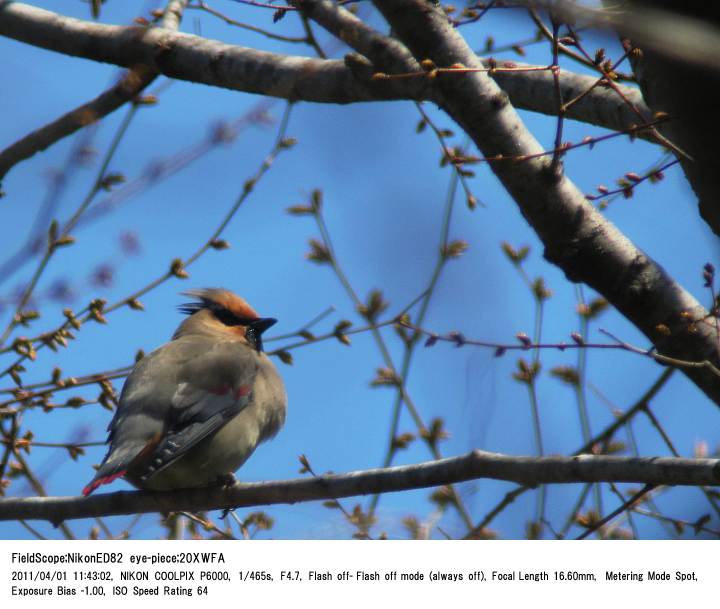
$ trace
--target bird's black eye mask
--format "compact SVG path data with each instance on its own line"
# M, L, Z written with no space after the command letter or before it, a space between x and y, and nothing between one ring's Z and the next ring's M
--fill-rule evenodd
M261 352L263 348L261 337L263 332L276 323L277 320L273 318L252 318L236 315L227 309L212 301L204 299L198 302L188 303L179 306L179 310L184 314L191 315L201 310L206 309L210 310L217 319L226 326L246 326L245 337L251 347Z

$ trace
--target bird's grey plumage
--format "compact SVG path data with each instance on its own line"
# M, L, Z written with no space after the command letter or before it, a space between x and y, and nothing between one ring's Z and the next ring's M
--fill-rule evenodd
M254 348L233 327L229 330L215 319L211 311L202 308L183 322L172 340L138 362L124 385L117 410L108 427L110 448L94 479L85 489L86 494L101 484L121 474L137 486L155 490L204 486L214 483L219 477L234 472L253 452L257 444L275 435L285 421L286 397L282 382L274 366L265 354Z

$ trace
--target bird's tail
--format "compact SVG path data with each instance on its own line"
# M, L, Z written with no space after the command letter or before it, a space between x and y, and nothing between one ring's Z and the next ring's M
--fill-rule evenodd
M83 488L82 495L86 497L100 486L110 483L126 475L128 470L136 459L142 455L147 446L142 444L132 444L119 447L111 447L92 480Z
M108 484L119 478L123 477L127 473L127 469L123 469L106 475L100 475L100 470L98 470L98 474L83 488L82 493L83 496L88 496L101 485Z

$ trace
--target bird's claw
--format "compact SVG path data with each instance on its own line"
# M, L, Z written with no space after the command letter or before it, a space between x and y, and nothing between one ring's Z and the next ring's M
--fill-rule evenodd
M233 473L223 474L218 476L216 480L216 485L226 488L233 486L239 482Z
M224 488L228 488L236 484L237 484L238 480L233 473L229 473L221 475L217 476L216 484ZM229 513L234 511L237 508L225 508L222 512L221 519L225 519L229 514Z

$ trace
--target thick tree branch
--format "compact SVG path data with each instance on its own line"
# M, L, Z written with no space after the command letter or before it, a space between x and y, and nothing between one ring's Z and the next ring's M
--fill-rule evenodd
M487 158L496 158L491 167L544 243L546 258L561 268L571 281L587 283L601 294L651 340L662 354L682 360L711 362L717 367L720 361L716 328L704 307L668 275L662 267L640 250L586 200L582 192L562 171L562 166L542 157L517 163L505 158L539 153L543 149L522 122L503 91L484 73L472 73L461 79L449 74L439 74L435 79L443 107L464 129ZM479 60L439 7L422 0L374 0L401 40L411 49L418 60L431 59L437 67L447 67L459 63L471 68L481 67ZM705 367L682 370L714 401L720 405L720 377Z
M498 71L489 75L507 94L512 105L517 108L541 113L551 116L557 116L558 106L555 96L555 82L551 70L544 71L512 72ZM625 131L642 123L626 101L610 88L599 86L567 108L564 117L617 131ZM558 74L558 83L562 100L573 100L596 83L598 77L572 72L561 68ZM639 110L646 122L653 121L653 113L647 106L639 89L616 84L625 98ZM649 129L638 131L637 138L658 143ZM519 68L531 68L535 66L518 62L511 62ZM497 60L498 67L503 67L503 61ZM484 66L488 64L486 59L480 58Z
M552 483L617 482L658 485L681 485L700 486L720 484L720 459L691 459L664 457L646 458L583 455L570 457L537 457L511 456L477 450L463 456L412 465L328 475L308 479L242 484L227 488L217 487L166 492L118 492L88 497L40 497L0 499L0 520L45 520L56 523L71 519L124 514L179 511L197 511L301 502L432 487L482 478L510 481L530 486Z
M418 62L400 41L378 33L347 10L327 0L293 0L292 3L329 32L369 59L378 68L391 73L420 71ZM624 131L638 124L639 119L626 101L610 88L596 87L597 77L560 70L558 74L558 83L562 100L567 100L575 98L592 87L590 93L568 108L564 117L590 123L617 131ZM551 70L519 72L503 72L502 68L508 64L518 68L537 68L528 64L499 61L495 63L500 69L489 74L508 95L512 104L516 107L550 115L557 115L556 88L555 79ZM618 85L626 99L636 107L646 122L652 121L652 113L646 105L638 88ZM638 132L638 137L652 141L657 141L648 130ZM485 67L489 66L488 59L479 58Z
M127 67L147 65L168 77L292 100L338 103L402 98L398 91L408 91L404 84L361 81L342 62L284 55L231 45L195 36L154 28L98 24L71 18L30 6L15 2L0 4L0 34L35 46L70 55Z
M370 77L376 69L372 64L362 65L354 55L348 56L345 62L278 55L230 45L193 36L137 27L107 26L64 17L51 12L18 3L0 4L0 35L55 51L129 67L145 64L169 77L242 91L296 100L330 103L346 103L400 99L432 99L432 90L422 78L393 81L373 81ZM553 104L554 84L550 71L496 73L492 76L508 94L512 103L520 108L554 115L558 108ZM625 130L639 121L617 95L600 87L596 88L568 110L566 117L618 131ZM365 26L366 30L342 34L344 40L377 63L387 57L394 44L397 49L403 48L400 43L376 33ZM564 98L570 99L591 86L597 78L562 70L559 76ZM623 93L637 105L645 115L650 116L636 88L622 87ZM391 62L390 68L414 69L418 63L402 54ZM639 132L638 137L651 137L645 132Z
M381 34L347 10L328 0L292 0L291 3L297 7L308 17L312 19L337 38L341 40L371 61L376 66L381 66L389 72L408 72L420 70L420 65L409 50L399 40Z

